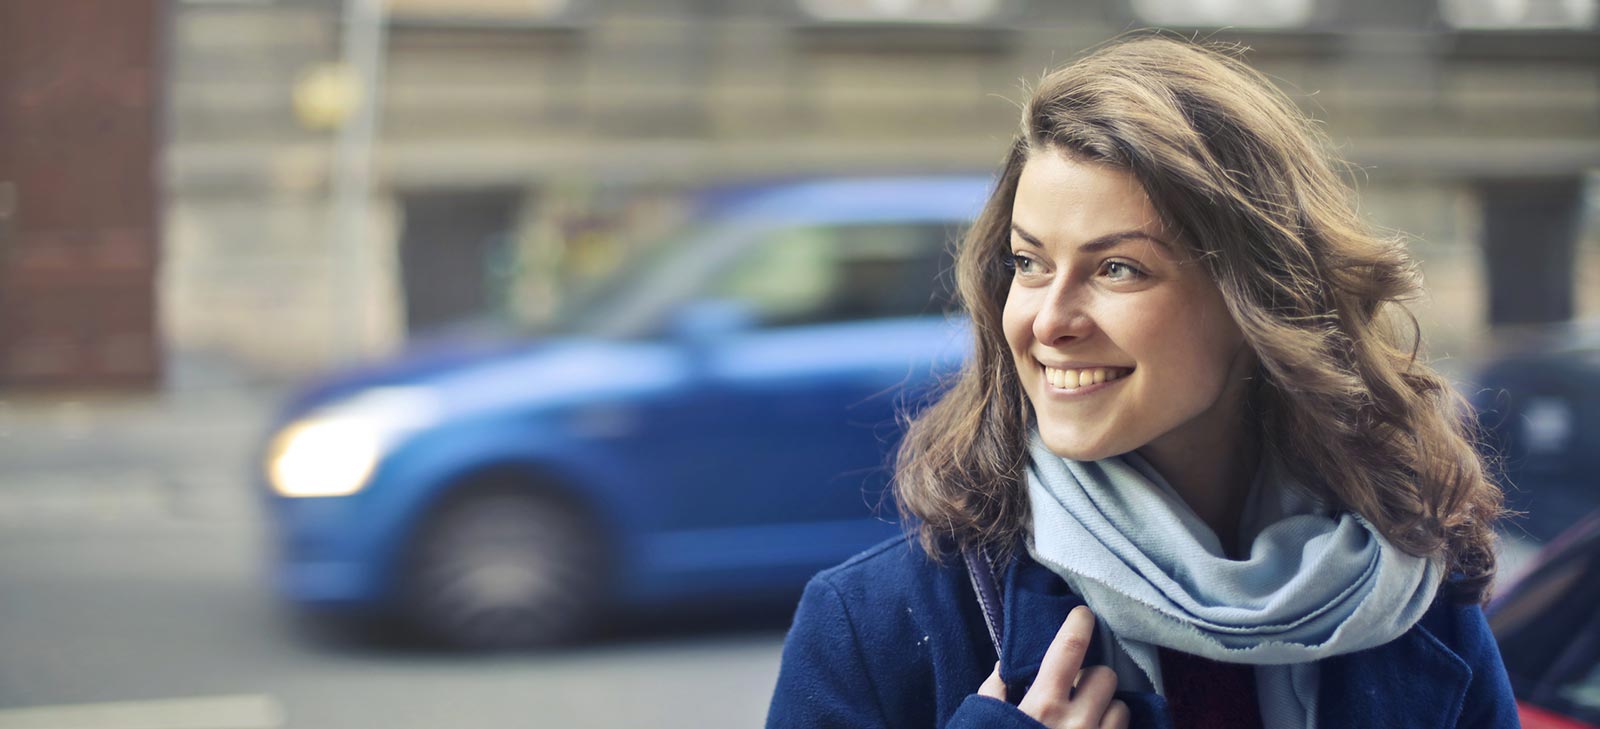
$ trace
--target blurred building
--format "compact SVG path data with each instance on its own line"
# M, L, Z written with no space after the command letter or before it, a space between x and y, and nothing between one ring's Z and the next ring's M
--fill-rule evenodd
M682 193L704 184L794 175L991 170L1016 126L1016 103L1038 74L1128 29L1156 26L1249 47L1248 60L1271 75L1320 120L1354 163L1369 217L1416 235L1433 297L1419 308L1430 335L1447 347L1463 346L1492 322L1548 321L1600 313L1600 257L1591 174L1600 167L1600 11L1595 0L1093 0L1071 3L976 0L388 0L379 85L354 87L351 71L327 66L340 57L346 5L334 0L175 0L157 9L163 89L159 294L161 339L171 356L217 356L261 372L299 374L343 359L392 349L413 334L464 320L544 318L574 281L599 275L680 217ZM335 226L336 139L354 90L379 99L370 193L361 226ZM12 20L45 3L0 0ZM51 3L100 7L111 0ZM0 229L9 209L0 187ZM0 345L16 361L14 337Z
M160 190L155 174L161 142L161 77L158 1L142 0L109 3L0 0L0 387L108 385L147 387L160 380L162 343L157 326L157 264L160 254Z

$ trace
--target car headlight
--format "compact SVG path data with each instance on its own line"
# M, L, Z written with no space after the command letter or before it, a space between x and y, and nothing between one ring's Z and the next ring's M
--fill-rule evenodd
M380 460L403 437L436 421L439 409L438 402L432 392L416 386L374 389L314 412L284 427L274 438L268 452L267 470L270 483L277 494L288 497L329 497L353 494L365 487Z

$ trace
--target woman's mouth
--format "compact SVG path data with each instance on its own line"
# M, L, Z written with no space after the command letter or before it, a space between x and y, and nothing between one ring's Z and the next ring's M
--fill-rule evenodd
M1045 377L1053 387L1071 391L1084 389L1094 385L1107 383L1123 378L1132 372L1133 368L1111 367L1100 367L1077 369L1061 369L1044 366Z

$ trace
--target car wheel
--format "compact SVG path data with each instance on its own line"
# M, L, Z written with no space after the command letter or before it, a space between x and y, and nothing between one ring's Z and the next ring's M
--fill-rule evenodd
M425 525L416 544L407 575L404 603L405 616L429 638L457 648L488 650L544 646L577 640L588 628L602 592L604 560L594 530L578 511L556 500L512 491L495 491L471 495L448 504Z

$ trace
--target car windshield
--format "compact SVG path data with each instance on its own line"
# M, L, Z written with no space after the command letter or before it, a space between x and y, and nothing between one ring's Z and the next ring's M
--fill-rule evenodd
M642 252L622 264L615 272L581 288L565 301L541 328L545 332L625 338L647 336L659 331L664 316L695 295L699 283L745 240L759 231L750 223L729 222L720 224L691 226L642 248Z
M954 289L948 243L959 234L960 224L947 220L910 219L838 222L746 218L700 227L657 245L564 308L556 320L557 331L623 338L649 337L661 333L672 318L690 310L696 301L731 308L759 327L772 328L943 314L951 310Z

